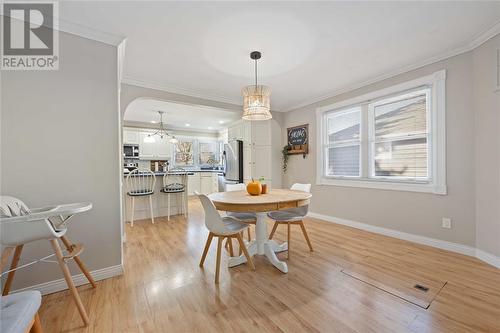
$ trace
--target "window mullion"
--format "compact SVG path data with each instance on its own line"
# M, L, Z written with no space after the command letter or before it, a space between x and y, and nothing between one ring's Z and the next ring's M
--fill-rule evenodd
M369 144L370 146L369 128L370 124L369 120L368 103L366 103L361 105L361 117L360 136L361 140L360 155L360 164L361 175L360 173L361 178L368 178L369 174L369 167L370 159L369 157L370 153Z

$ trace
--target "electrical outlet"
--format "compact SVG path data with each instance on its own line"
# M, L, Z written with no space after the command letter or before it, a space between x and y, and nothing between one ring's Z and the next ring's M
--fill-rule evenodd
M452 228L452 224L450 223L452 223L451 218L442 218L442 228L452 229L450 228Z

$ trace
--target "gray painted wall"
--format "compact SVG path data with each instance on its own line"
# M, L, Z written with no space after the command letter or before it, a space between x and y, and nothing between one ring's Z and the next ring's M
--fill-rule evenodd
M500 46L500 34L474 51L473 56L474 80L474 109L476 117L476 146L476 168L475 172L476 180L476 248L500 257L500 91L495 91L496 79L496 53Z
M442 69L447 69L446 92L447 160L447 178L448 194L444 196L434 194L332 186L312 186L313 198L310 209L313 212L356 221L382 227L468 245L475 246L475 187L474 164L474 127L472 53L466 53L353 91L286 113L284 129L309 122L310 134L310 155L305 159L297 155L290 158L289 169L284 178L284 185L289 185L294 182L306 182L315 183L316 157L316 122L315 111L317 107L327 105L433 73ZM453 229L441 228L441 217L452 217Z
M51 204L90 201L95 206L91 211L76 216L69 226L68 236L73 240L84 243L86 247L82 257L91 271L121 264L120 207L119 122L117 57L116 47L60 32L60 66L58 71L16 71L2 72L1 157L1 194L20 198L33 208ZM14 289L25 287L62 278L62 274L56 264L38 264L16 274ZM53 252L47 241L38 241L25 247L22 261L26 262ZM72 274L80 273L71 262Z

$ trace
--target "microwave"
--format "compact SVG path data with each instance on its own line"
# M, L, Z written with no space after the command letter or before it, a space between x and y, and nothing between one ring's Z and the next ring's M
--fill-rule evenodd
M129 159L138 159L139 157L139 145L137 145L127 144L123 146L123 152L124 158Z

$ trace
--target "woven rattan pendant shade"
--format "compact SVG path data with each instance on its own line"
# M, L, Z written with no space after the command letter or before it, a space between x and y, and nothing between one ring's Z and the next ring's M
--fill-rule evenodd
M270 100L271 90L269 87L261 85L253 85L242 88L243 102L243 114L242 119L247 120L267 120L272 118L270 111Z
M272 118L270 110L270 100L271 90L269 87L262 85L258 85L257 78L257 60L261 58L261 53L258 51L254 51L250 54L250 58L255 61L255 85L247 86L242 89L243 103L243 112L242 119L253 121L268 120Z

